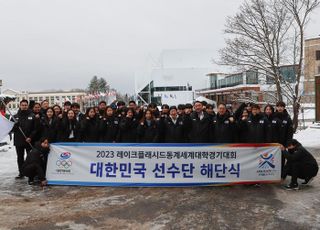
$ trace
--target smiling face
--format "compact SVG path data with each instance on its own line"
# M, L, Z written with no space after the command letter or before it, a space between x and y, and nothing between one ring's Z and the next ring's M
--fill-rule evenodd
M54 112L57 117L60 113L61 115L61 108L58 106L56 106L52 109L54 109Z
M107 116L111 117L112 115L113 117L113 110L110 106L109 108L107 108L106 112Z
M94 110L93 108L89 110L88 115L89 118L94 118L96 114L95 108Z
M265 114L269 116L271 115L273 111L272 110L270 106L267 106L265 110Z
M40 113L41 108L40 104L35 104L33 108L33 112L36 114Z
M20 110L24 110L22 111L28 110L28 103L26 102L21 102L20 105Z
M54 115L54 113L53 109L49 108L46 113L46 114L48 118L52 118Z
M194 110L198 113L202 112L203 111L203 107L202 103L198 102L197 101L194 105Z
M177 110L175 109L171 109L170 112L170 116L174 118L175 120L177 116Z
M71 120L75 118L75 115L74 111L70 110L69 110L67 114L68 119Z

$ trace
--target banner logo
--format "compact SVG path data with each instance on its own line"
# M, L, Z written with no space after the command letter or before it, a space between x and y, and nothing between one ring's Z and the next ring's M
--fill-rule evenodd
M69 152L64 152L60 154L57 161L56 162L56 166L58 166L58 168L63 169L69 169L72 165L72 161L70 160L71 156L71 153Z
M264 169L270 168L274 169L275 168L274 159L274 155L270 153L263 153L265 154L261 154L259 160L259 168Z

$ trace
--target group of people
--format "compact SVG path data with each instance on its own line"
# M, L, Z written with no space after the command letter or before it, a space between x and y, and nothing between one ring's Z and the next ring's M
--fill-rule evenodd
M40 103L30 103L26 100L22 100L17 114L12 119L16 122L13 130L18 162L19 174L17 178L22 178L32 171L31 181L36 171L41 170L33 166L34 171L30 170L30 162L35 162L23 159L26 151L32 157L38 156L37 161L41 158L46 166L48 148L50 143L59 142L89 142L122 143L278 143L282 145L284 150L292 144L293 130L292 120L285 108L285 102L278 102L275 107L267 104L262 110L258 104L243 103L236 109L227 108L226 104L220 103L215 112L213 105L198 101L193 104L189 104L174 106L162 105L160 111L156 104L152 103L145 107L138 106L134 101L130 101L127 106L122 100L107 106L106 101L101 101L97 107L87 108L85 114L82 113L78 103L65 102L63 108L58 105L49 108L49 102L45 100ZM283 176L291 175L292 170L284 167L285 158L291 161L293 152L290 155L283 153ZM39 180L45 180L45 166ZM309 181L315 175L308 175L305 179ZM30 153L34 145L36 154ZM297 183L293 181L291 187L295 187ZM39 152L43 153L39 159ZM24 169L29 165L28 170Z

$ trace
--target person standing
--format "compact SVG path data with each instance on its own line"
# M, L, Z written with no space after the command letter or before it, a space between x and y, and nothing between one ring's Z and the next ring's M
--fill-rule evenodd
M276 143L279 141L280 133L281 122L278 118L274 116L274 110L273 106L269 105L267 105L264 109L264 115L267 121L267 138L266 142L269 143Z
M188 129L188 141L191 143L210 143L210 137L212 128L212 121L211 117L207 113L203 111L203 105L201 102L197 101L194 104L194 111L190 116L186 116L185 119Z
M158 141L158 123L153 115L152 111L148 110L147 110L144 115L137 129L138 137L138 142L143 143L157 143Z
M119 127L119 119L115 116L114 111L110 106L107 106L106 111L106 117L100 120L99 128L100 138L100 142L111 143L113 143L118 142L117 137L118 137Z
M267 123L266 119L260 112L260 106L256 104L252 104L252 110L251 114L248 119L242 118L244 119L240 121L240 126L241 134L244 135L244 142L249 143L265 143L267 139Z
M12 131L14 134L14 145L16 149L19 174L15 179L23 179L24 177L22 170L22 166L25 161L25 153L29 153L32 148L32 143L33 139L37 136L37 131L35 123L35 117L32 111L28 109L28 102L29 101L25 100L20 101L18 113L14 115L12 121L16 121Z
M286 147L287 147L288 142L289 142L292 140L293 136L293 124L289 114L288 113L286 109L286 105L285 103L280 101L276 104L276 108L275 117L279 119L281 123L281 124L279 132L279 139L277 143L279 143Z
M125 117L122 117L120 122L119 127L120 130L118 139L119 139L121 143L136 143L138 138L137 137L137 128L138 124L139 124L137 120L134 116L135 115L135 111L132 109L127 109Z
M218 107L218 111L217 115L213 118L213 133L212 137L214 143L234 143L236 138L236 126L235 119L228 112L226 108L226 104L220 103Z
M79 123L76 119L74 111L70 109L66 112L66 116L61 118L58 118L57 133L57 137L58 141L63 142L75 142L79 141L79 133L80 127Z
M85 119L82 121L80 125L81 129L80 128L81 141L86 142L99 142L99 131L98 133L99 127L99 123L100 119L97 116L97 114L94 108L92 107L90 108L88 108L85 115Z
M187 139L186 134L186 129L184 121L182 117L178 115L178 111L176 106L171 106L169 109L169 116L160 120L159 123L159 140L160 142L169 143L185 143Z

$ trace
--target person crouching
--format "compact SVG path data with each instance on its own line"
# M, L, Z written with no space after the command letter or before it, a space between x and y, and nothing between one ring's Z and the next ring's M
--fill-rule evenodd
M46 169L46 165L45 160L49 152L50 148L48 138L41 138L40 141L35 144L34 148L30 151L22 168L23 170L23 174L28 177L28 181L29 185L34 184L34 178L38 176L40 183L41 186L46 186L47 182L45 175Z
M282 152L283 156L287 159L287 161L284 167L283 178L281 179L285 179L287 175L291 175L291 183L285 186L285 189L290 190L296 190L300 188L297 181L298 178L306 180L301 185L306 185L311 182L312 179L317 175L318 171L318 165L316 160L311 153L306 150L297 140L294 139L290 141L289 140L287 150L282 145Z

